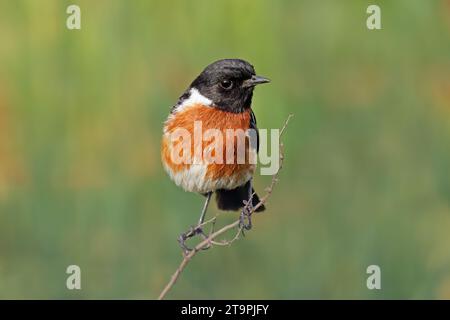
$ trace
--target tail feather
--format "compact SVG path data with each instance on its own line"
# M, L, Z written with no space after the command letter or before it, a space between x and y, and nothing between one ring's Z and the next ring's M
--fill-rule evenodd
M249 182L244 185L231 190L222 189L216 190L216 198L217 204L219 209L223 210L232 211L236 211L244 207L243 201L248 200L248 196ZM252 199L252 203L254 207L260 202L259 198L252 187L252 193L254 193ZM260 212L265 210L265 206L261 205L255 212Z

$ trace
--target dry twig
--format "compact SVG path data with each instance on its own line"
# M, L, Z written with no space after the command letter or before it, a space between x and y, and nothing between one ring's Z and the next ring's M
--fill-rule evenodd
M196 254L201 250L215 245L220 246L228 246L238 239L240 234L243 233L243 228L240 224L240 220L239 219L214 232L214 228L217 216L195 227L197 228L211 224L212 226L210 234L205 239L199 243L190 251L184 254L183 259L167 284L159 295L158 300L162 300L171 289L187 265ZM286 120L280 132L279 139L280 152L279 159L279 167L276 173L272 177L270 185L265 189L266 193L265 194L256 205L251 208L250 214L256 211L261 205L265 204L271 195L275 186L278 182L278 176L283 164L284 156L283 144L281 140L281 137L285 130L290 120L293 115L291 113ZM219 236L238 226L238 230L235 235L231 240L222 240L220 241L214 240Z

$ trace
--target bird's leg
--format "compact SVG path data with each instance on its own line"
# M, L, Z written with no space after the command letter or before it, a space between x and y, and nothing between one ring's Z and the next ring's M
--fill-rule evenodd
M202 225L204 221L206 213L212 194L212 192L208 192L206 195L206 199L200 216L198 224L196 226L192 226L187 232L183 233L179 236L178 241L179 242L182 249L186 252L193 250L189 248L185 245L186 240L187 240L199 234L201 234L204 239L206 236L203 231L202 229Z
M251 215L253 211L253 196L252 179L249 180L248 193L248 200L244 202L244 206L241 212L240 217L240 221L239 225L242 229L249 230L252 228Z
M212 192L208 192L206 196L206 198L202 211L199 221L198 225L200 226L204 221L207 209L212 195Z

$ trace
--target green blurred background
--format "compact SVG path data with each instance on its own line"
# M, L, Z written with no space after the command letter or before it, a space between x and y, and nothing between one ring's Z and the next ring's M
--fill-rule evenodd
M230 248L217 248L197 255L167 298L254 298L277 299L312 298L450 298L450 1L399 0L395 1L300 1L200 0L192 1L58 0L0 1L0 298L156 298L182 258L175 238L197 219L204 198L178 189L163 172L159 156L161 128L171 106L202 68L218 58L242 57L255 65L257 72L272 79L272 84L256 89L254 107L260 128L279 128L289 113L296 114L285 135L286 164L266 212L254 219L254 229ZM366 289L366 268L373 263L382 267L382 291ZM379 4L382 11L382 30L370 31L366 28L367 5ZM82 271L82 290L66 290L66 266L78 264ZM82 29L71 31L65 28L68 4L79 4L82 14ZM271 177L256 177L256 187L261 192ZM236 214L221 214L220 225L235 220ZM214 204L208 215L218 214Z

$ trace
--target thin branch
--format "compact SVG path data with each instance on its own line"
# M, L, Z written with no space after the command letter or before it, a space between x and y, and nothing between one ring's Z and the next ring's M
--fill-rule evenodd
M174 285L181 274L193 257L201 250L214 245L221 246L228 246L238 239L240 234L243 232L243 227L238 225L241 223L239 219L227 225L216 231L214 231L214 227L217 217L217 216L196 227L196 228L210 224L212 224L212 231L204 240L199 243L189 252L184 255L183 259L167 284L159 295L158 300L162 300ZM272 177L270 185L265 189L266 193L265 194L256 205L251 208L249 215L253 213L260 207L265 204L272 194L273 189L278 182L278 176L283 164L284 156L283 144L281 138L290 120L293 116L291 113L286 120L280 132L279 139L280 152L279 159L279 167L276 173ZM216 241L215 239L219 236L238 226L238 230L234 237L230 240L226 240Z

